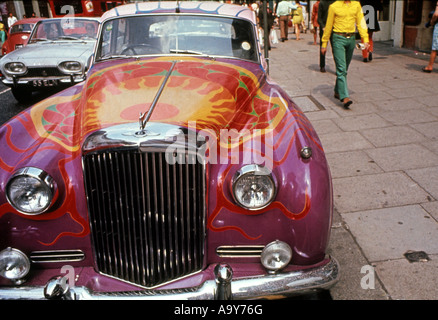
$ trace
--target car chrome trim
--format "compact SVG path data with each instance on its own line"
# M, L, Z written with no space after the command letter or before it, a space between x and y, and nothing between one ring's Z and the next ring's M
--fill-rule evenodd
M85 253L81 250L51 250L49 251L35 251L30 253L30 259L32 263L45 263L74 262L81 261L85 259Z
M260 258L262 252L265 246L263 245L223 245L225 246L220 246L216 248L216 253L219 257L234 258Z
M225 266L216 267L216 279L206 281L198 287L164 290L147 290L127 292L94 292L85 287L71 287L62 298L66 299L83 300L194 300L211 300L221 298L220 293L229 298L236 300L276 298L277 299L315 292L319 290L328 289L337 283L339 276L339 264L333 257L329 257L321 264L311 269L284 273L262 275L235 279L230 279L233 270ZM0 287L0 299L29 300L45 300L45 287L21 286L23 287ZM63 282L57 277L52 279L47 283L46 288ZM228 286L227 281L231 283L231 292L229 297L227 294ZM222 282L219 286L218 288L218 282Z

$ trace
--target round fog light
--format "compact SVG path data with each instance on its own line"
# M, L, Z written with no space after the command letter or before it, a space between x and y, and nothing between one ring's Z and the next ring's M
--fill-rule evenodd
M13 281L19 280L25 277L28 273L30 269L30 262L28 258L24 253L17 249L12 248L8 248L0 252L0 276Z
M261 262L264 267L269 271L274 272L278 271L282 269L288 265L292 257L292 251L290 247L287 243L280 241L276 240L276 241L269 243L263 250L261 254Z

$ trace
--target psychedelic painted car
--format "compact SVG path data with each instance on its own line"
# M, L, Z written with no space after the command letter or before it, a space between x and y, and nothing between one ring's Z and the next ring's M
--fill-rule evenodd
M20 50L12 52L2 58L0 65L1 80L6 85L12 88L12 92L15 98L21 102L29 101L34 91L45 91L55 88L63 88L84 81L96 40L99 24L99 18L55 18L42 20L36 24L27 45Z
M104 14L92 66L86 80L37 104L13 118L0 128L0 232L0 299L237 299L282 298L329 288L338 280L338 262L326 253L331 228L333 204L330 172L321 143L308 119L285 92L267 75L257 36L256 18L249 8L216 2L144 2L118 7Z

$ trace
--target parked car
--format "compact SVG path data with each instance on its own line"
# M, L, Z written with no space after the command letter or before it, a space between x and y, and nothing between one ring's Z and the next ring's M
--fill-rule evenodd
M32 31L35 24L39 21L43 20L45 18L30 18L28 19L23 19L16 22L10 29L7 35L7 39L4 43L2 47L2 55L5 55L17 49L24 47L28 43L30 35Z
M14 96L19 102L25 102L29 100L33 92L56 88L63 88L84 81L96 40L99 24L99 18L55 18L41 20L36 24L26 47L19 51L15 51L3 57L0 63L0 68L3 83L11 88Z
M92 65L86 80L42 101L18 115L0 128L0 227L0 298L29 299L244 299L281 298L330 288L338 279L338 262L326 253L331 227L333 206L331 176L321 142L306 116L286 93L266 72L266 65L257 36L256 17L249 8L216 2L136 2L104 13Z

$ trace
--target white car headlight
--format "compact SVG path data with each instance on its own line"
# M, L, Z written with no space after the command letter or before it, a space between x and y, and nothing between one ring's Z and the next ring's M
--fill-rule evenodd
M12 248L8 248L0 252L0 276L13 281L19 280L25 277L28 273L30 269L30 262L28 257L24 253L17 249Z
M76 61L67 61L60 63L58 67L62 72L67 73L78 73L82 72L82 65L80 62Z
M258 210L266 207L274 200L276 193L276 186L272 174L267 168L256 165L247 165L240 169L235 175L232 182L233 195L236 202L242 207L249 210Z
M4 66L6 72L12 75L22 75L26 73L27 72L27 68L23 63L19 62L12 62L5 64L5 68Z
M37 215L43 213L51 206L55 190L55 184L53 179L44 171L36 168L28 167L19 170L10 178L6 186L6 195L9 202L15 209L24 214L31 215Z
M292 256L292 251L290 247L287 243L280 241L276 240L276 241L269 243L263 250L261 254L261 263L268 271L275 272L280 270L287 266L291 260Z

